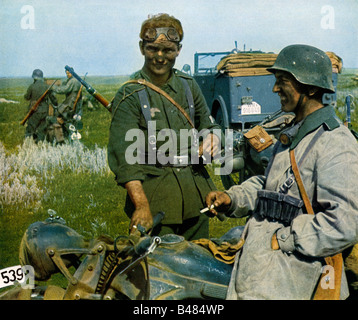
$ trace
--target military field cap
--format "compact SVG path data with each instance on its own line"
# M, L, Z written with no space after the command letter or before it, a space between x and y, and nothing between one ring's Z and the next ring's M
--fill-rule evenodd
M266 69L270 72L274 73L279 70L287 72L293 75L296 80L301 83L306 85L310 85L325 89L326 91L334 93L335 92L332 80L332 64L330 59L324 51L312 46L299 44L295 44L286 47L279 53L273 66Z
M140 39L151 42L155 41L163 33L167 39L167 40L175 42L181 42L183 38L183 29L180 21L174 17L167 14L158 14L150 17L142 23L140 34Z
M38 69L35 69L32 74L32 78L35 79L41 79L43 78L43 74L42 70Z

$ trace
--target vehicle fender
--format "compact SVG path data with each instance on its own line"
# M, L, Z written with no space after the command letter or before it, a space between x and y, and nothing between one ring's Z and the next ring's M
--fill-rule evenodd
M226 104L223 97L220 94L213 99L212 105L211 114L216 120L219 110L220 110L222 115L222 121L223 121L222 125L223 129L229 129L229 118L227 110Z

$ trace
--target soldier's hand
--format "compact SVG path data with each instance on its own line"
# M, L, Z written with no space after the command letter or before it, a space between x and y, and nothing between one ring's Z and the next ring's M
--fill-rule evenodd
M227 193L219 191L213 191L209 193L208 193L206 197L206 204L210 209L211 207L210 212L216 215L220 212L227 212L229 209L231 205L231 199ZM215 205L212 209L212 205Z
M207 154L212 156L213 158L220 150L220 141L219 137L214 134L210 134L212 133L208 134L206 138L204 139L202 147L202 151L204 155Z
M148 200L143 189L141 181L134 180L126 183L125 186L132 201L136 209L135 210L132 216L129 228L131 234L137 230L139 224L147 231L152 228L153 224L153 220Z
M134 211L130 224L129 231L130 229L130 234L134 233L139 230L138 229L138 225L144 227L146 231L150 230L152 228L153 224L153 219L149 207L142 207L144 208L139 208Z

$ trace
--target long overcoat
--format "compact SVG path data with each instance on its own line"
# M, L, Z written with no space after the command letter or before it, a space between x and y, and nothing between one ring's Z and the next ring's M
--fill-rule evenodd
M227 191L232 200L231 215L239 217L251 214L246 225L246 238L242 251L238 255L229 288L228 299L311 299L317 285L321 285L319 280L322 272L328 270L323 268L324 257L332 256L355 244L358 240L357 234L358 220L358 151L357 142L349 130L336 120L333 108L327 106L309 115L304 121L296 137L290 145L280 144L264 176L256 176L246 181L239 186L235 186ZM257 193L261 189L277 192L292 174L289 152L293 148L304 185L313 207L315 214L307 214L304 207L296 218L288 225L273 219L264 218L254 210L258 200ZM340 292L342 300L348 296L347 284L344 272L342 272L342 281ZM287 190L287 195L302 199L296 182ZM276 232L280 250L272 250L271 239ZM327 289L333 283L325 283ZM335 277L341 276L335 273Z

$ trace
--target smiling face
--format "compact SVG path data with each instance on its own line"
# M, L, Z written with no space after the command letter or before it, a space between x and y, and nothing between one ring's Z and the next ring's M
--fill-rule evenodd
M291 74L287 72L281 71L276 71L275 74L276 81L273 88L273 92L277 93L279 95L281 102L281 107L282 111L287 112L293 112L297 113L296 107L300 98L301 93L299 91L299 84Z
M181 47L176 42L168 41L158 41L152 42L140 41L140 47L141 51L145 58L144 67L145 71L147 72L153 82L165 82L170 77L171 71L175 64L176 59L180 52Z

